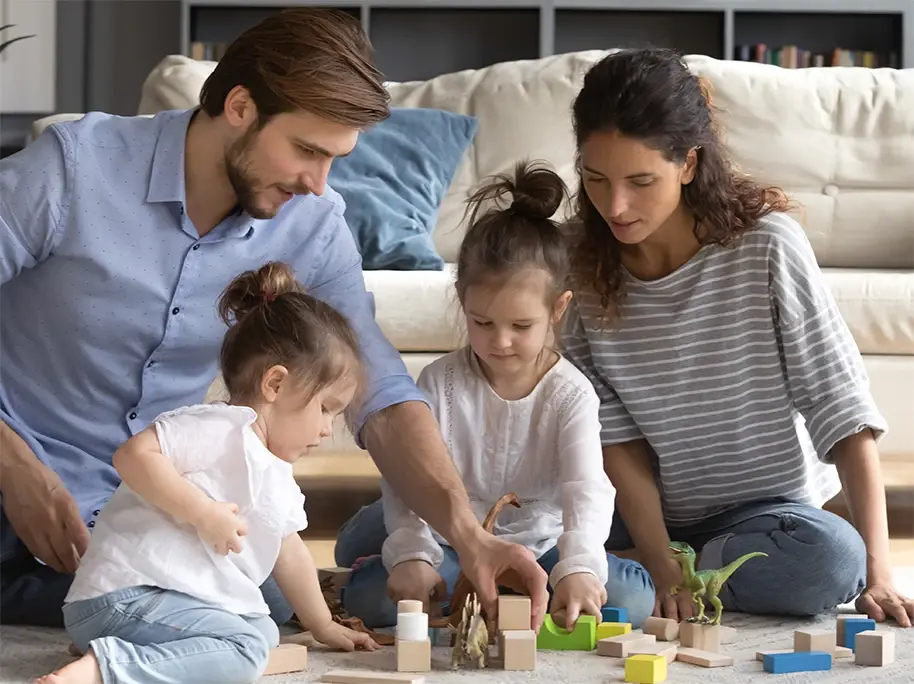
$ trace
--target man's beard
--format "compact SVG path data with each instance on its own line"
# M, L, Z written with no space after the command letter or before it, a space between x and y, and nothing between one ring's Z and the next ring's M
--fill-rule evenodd
M253 125L241 138L234 142L224 155L226 174L236 196L239 207L255 219L272 219L277 211L259 208L256 203L256 199L259 183L250 170L249 152L258 132Z

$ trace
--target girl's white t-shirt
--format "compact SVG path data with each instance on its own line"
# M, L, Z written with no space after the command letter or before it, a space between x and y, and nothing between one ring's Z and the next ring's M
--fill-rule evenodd
M283 538L308 527L303 494L295 482L291 465L271 453L251 428L257 414L249 407L215 403L189 406L161 414L153 423L163 452L180 474L216 501L237 503L239 517L247 526L240 553L220 554L202 540L193 525L179 524L172 516L146 502L122 482L98 516L90 541L65 602L91 598L130 586L149 585L182 592L240 615L269 615L260 587L274 569Z
M521 507L504 506L495 524L494 533L501 538L526 546L538 557L557 545L560 559L549 577L553 587L568 574L587 571L605 583L609 574L604 546L613 520L615 491L604 471L600 438L599 399L589 379L565 358L560 358L525 398L507 401L497 394L485 378L475 356L466 348L444 355L424 368L417 380L431 406L453 460L467 490L472 507L481 523L498 498L512 491L520 498ZM444 539L403 503L382 479L382 495L388 536L382 548L382 559L388 571L405 560L422 559L436 567L441 564Z

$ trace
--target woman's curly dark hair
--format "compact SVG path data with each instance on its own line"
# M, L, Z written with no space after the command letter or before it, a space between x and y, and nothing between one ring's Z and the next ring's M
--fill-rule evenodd
M593 66L586 75L581 90L573 103L573 121L578 151L589 137L596 132L616 132L639 140L662 153L671 162L683 164L690 150L697 148L698 159L694 180L683 187L683 200L695 217L695 234L700 244L727 244L756 225L760 218L774 211L786 211L792 204L780 188L760 184L739 171L732 162L715 126L709 84L691 72L683 60L671 50L648 48L612 53ZM624 292L620 245L588 196L581 178L576 200L578 230L571 249L573 287L577 290L593 292L599 297L604 321L610 322L618 319Z

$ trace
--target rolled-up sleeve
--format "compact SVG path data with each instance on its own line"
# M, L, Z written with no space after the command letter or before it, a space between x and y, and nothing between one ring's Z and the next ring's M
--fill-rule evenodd
M320 255L322 266L314 282L308 286L310 293L336 308L349 320L359 338L362 358L366 368L366 384L360 405L354 406L347 416L347 421L359 447L364 448L361 433L367 420L377 412L394 405L410 401L427 402L407 370L399 353L384 335L376 321L374 297L366 288L362 270L362 259L339 206L331 215L327 241Z

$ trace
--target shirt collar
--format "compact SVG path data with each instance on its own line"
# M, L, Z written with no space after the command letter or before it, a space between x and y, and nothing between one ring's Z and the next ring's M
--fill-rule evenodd
M185 200L185 176L184 172L185 144L188 126L197 108L193 108L183 112L166 114L167 118L163 124L156 141L147 196L148 202L179 202L183 204Z

